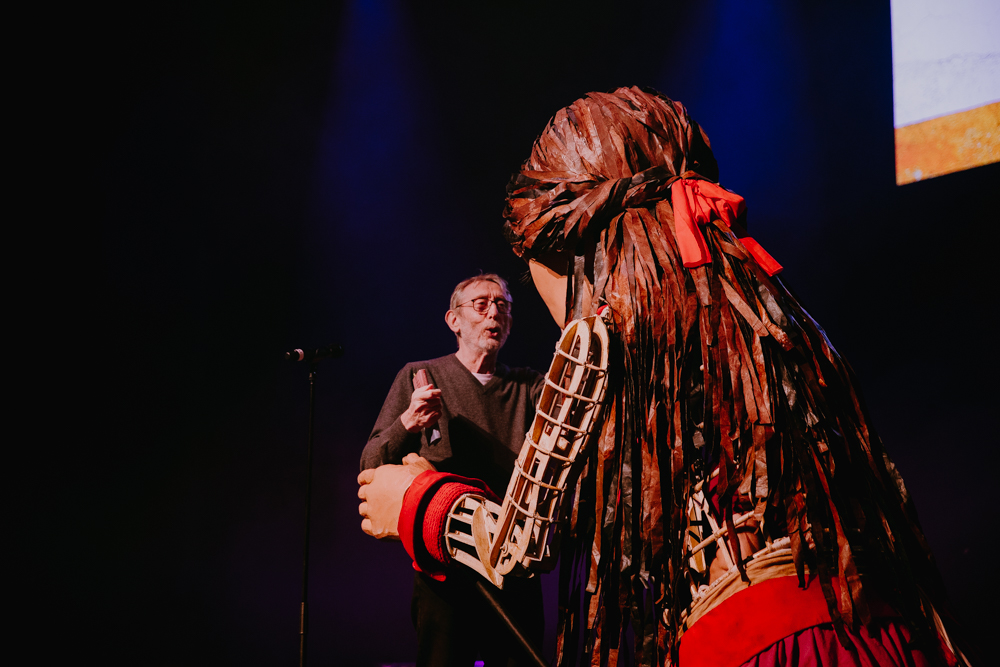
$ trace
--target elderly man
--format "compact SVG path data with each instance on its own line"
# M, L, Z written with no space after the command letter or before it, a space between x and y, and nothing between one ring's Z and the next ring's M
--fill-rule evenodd
M497 356L509 334L512 321L512 302L506 281L495 274L483 274L460 282L453 292L444 320L457 337L458 352L432 360L409 363L399 372L391 388L361 458L362 470L416 459L418 455L442 471L482 480L497 494L504 493L542 386L542 377L531 369L511 369L497 362ZM444 577L416 572L411 613L418 636L418 665L472 665L477 651L488 664L507 665L513 642L491 624L485 632L483 618L493 618L473 589L469 573L459 571ZM543 623L539 580L522 580L502 592L502 602L523 628L531 629L536 645L541 643ZM368 523L367 531L378 537L391 536L383 527Z

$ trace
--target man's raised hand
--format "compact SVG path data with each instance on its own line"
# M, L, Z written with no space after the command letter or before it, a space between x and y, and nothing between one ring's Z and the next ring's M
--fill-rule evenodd
M441 416L441 391L429 384L414 389L409 406L400 417L401 422L406 430L411 433L417 433L436 424Z

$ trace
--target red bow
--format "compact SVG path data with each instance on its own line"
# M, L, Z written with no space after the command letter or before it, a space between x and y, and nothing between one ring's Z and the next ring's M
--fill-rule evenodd
M711 259L707 245L699 226L710 223L713 215L731 227L746 210L744 199L712 182L696 179L679 179L671 185L671 199L674 212L677 241L684 267L691 268L710 263ZM753 239L745 235L740 239L746 249L769 276L779 273L783 268Z

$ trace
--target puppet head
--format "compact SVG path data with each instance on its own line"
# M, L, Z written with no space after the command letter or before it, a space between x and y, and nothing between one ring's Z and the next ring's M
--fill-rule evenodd
M505 233L516 254L525 258L538 258L553 252L575 251L582 240L595 237L608 222L628 208L641 206L665 197L671 183L679 177L697 175L711 181L718 181L718 167L706 135L681 105L650 89L621 88L611 93L591 93L558 112L535 142L530 156L508 186Z

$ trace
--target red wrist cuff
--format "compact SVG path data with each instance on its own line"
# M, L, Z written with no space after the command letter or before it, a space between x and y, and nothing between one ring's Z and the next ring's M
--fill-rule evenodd
M421 571L438 580L445 580L444 569L451 561L444 544L444 531L449 509L458 497L466 493L479 493L496 501L495 496L483 482L446 473L426 471L414 479L404 496L398 523L398 532L404 547L413 560L414 569Z

